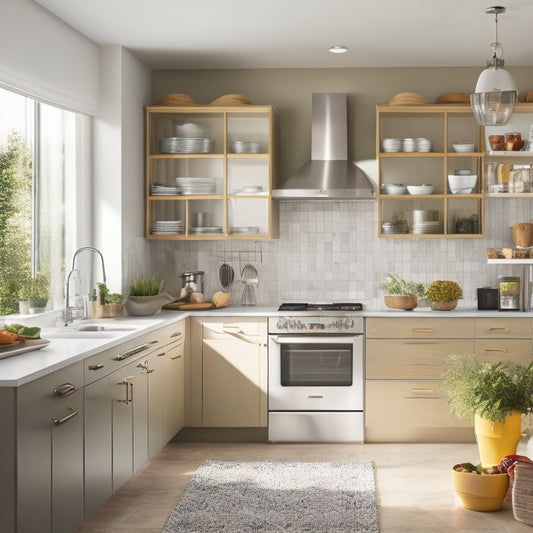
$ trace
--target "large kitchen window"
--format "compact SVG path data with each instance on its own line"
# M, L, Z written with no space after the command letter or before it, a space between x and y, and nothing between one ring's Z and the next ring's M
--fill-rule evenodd
M62 307L66 267L77 245L86 235L81 235L91 222L86 219L81 221L76 214L89 212L82 203L90 201L87 192L88 176L90 117L64 110L0 88L0 315L19 313L19 302L31 306L31 312ZM29 311L23 306L22 312Z

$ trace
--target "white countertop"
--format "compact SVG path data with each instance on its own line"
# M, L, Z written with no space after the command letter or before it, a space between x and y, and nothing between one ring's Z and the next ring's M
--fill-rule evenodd
M148 317L125 317L117 319L101 319L97 321L88 321L83 323L99 322L106 325L132 328L124 331L85 333L78 336L72 327L65 328L60 326L51 328L43 328L41 334L42 338L50 340L50 344L42 349L17 355L0 360L0 387L17 387L102 351L156 329L191 316L256 316L260 317L309 315L309 312L279 312L276 307L230 307L203 311L164 311ZM416 308L410 311L385 309L381 310L367 310L356 312L342 312L346 316L412 318L473 318L492 317L533 318L533 312L515 312L481 311L474 309L456 309L448 312L432 311L428 308ZM316 312L316 315L338 315L338 312ZM64 339L65 331L68 337Z

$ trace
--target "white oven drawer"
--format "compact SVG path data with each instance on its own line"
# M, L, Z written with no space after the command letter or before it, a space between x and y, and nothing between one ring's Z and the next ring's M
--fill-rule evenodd
M362 412L337 412L315 413L287 412L277 413L269 413L268 428L268 442L364 442L364 418Z

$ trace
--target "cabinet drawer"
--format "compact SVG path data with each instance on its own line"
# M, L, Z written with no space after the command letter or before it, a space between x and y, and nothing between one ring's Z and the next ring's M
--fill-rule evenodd
M473 422L462 420L449 414L447 401L443 392L438 389L441 385L441 381L401 381L366 381L366 400L365 425L389 428L394 432L394 428L425 427L428 431L432 428L461 427L471 427Z
M234 319L228 318L227 320L219 319L215 321L202 321L203 339L224 339L228 340L235 339L246 340L265 343L267 342L267 323L266 319L255 317L245 318Z
M532 334L532 322L530 318L479 318L475 320L475 326L476 338L531 338Z
M366 321L366 338L373 338L474 338L474 319L454 318L368 318Z
M186 328L186 320L181 320L173 324L167 326L157 331L160 342L158 346L165 345L172 343L178 342L185 342Z
M124 366L137 358L143 357L147 355L164 344L161 340L160 331L156 330L127 341L112 348L103 351L84 360L84 380L86 385L95 381Z
M445 364L447 356L452 353L475 353L475 344L473 340L453 339L449 340L437 339L424 340L410 339L391 340L387 339L367 339L366 344L366 379L441 379L446 368Z
M496 339L476 340L476 355L482 360L494 363L500 361L510 361L527 367L532 361L532 348L530 340L522 340L514 339L510 340Z

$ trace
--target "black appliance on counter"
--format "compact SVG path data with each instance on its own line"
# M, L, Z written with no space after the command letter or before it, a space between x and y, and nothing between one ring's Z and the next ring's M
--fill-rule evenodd
M282 303L278 309L278 311L362 311L363 307L361 303L326 303L322 304L320 303L316 304L306 303Z
M478 310L499 310L499 293L498 289L490 288L477 288L477 294Z

